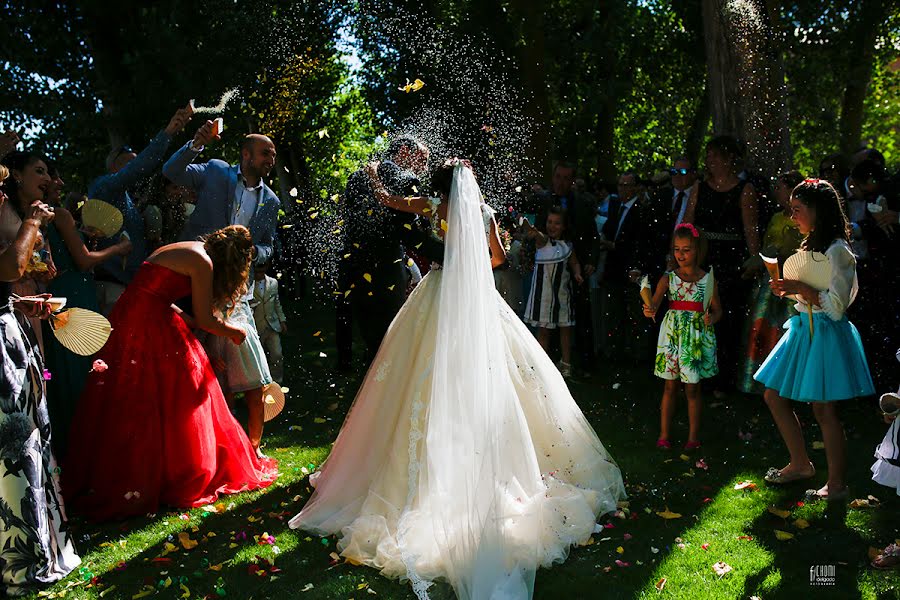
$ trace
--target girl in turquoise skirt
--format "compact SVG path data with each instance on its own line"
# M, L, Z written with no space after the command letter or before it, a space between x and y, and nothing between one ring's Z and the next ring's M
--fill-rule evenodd
M817 493L819 497L832 500L845 499L848 494L845 481L846 458L844 429L838 415L836 401L874 394L874 388L858 332L844 314L857 295L856 259L850 247L850 227L839 196L831 184L824 180L808 179L794 188L791 199L791 217L804 237L800 250L818 253L813 259L827 260L831 272L828 289L818 289L799 280L777 279L769 284L777 296L789 296L797 302L798 315L791 317L785 325L786 332L753 377L766 387L764 397L790 455L790 462L782 469L770 469L765 481L778 484L814 477L815 469L808 456L800 424L789 400L811 403L815 417L821 428L828 466L828 481Z

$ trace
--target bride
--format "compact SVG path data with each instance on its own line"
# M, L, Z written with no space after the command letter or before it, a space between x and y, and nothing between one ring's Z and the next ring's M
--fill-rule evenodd
M289 525L322 535L341 534L337 546L345 560L378 568L384 576L410 581L418 598L425 599L432 581L448 580L461 600L531 599L536 569L564 561L570 546L588 541L598 515L615 510L617 501L625 496L621 473L574 401L560 373L525 326L495 290L491 265L504 259L492 210L485 205L469 163L453 158L436 172L432 183L440 198L389 196L371 166L369 170L376 196L387 207L430 217L436 232L444 235L446 248L444 270L432 270L417 286L389 328L326 462L315 476L315 493Z

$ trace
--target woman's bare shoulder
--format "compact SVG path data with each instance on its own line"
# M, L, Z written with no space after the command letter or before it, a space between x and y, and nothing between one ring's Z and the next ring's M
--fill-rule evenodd
M212 263L204 248L204 243L196 241L188 241L184 242L178 242L164 246L155 251L146 261L163 266L180 273L190 275L196 272L212 268Z

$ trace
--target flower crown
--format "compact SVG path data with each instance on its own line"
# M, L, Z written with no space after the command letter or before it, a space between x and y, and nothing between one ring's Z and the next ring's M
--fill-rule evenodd
M677 225L675 229L676 233L680 230L685 230L690 232L692 237L699 238L699 232L693 224L689 223L682 223Z

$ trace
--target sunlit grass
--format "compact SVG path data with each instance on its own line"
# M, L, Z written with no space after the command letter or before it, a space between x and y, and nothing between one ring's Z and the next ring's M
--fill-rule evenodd
M784 464L785 453L760 400L733 397L717 408L705 408L704 447L683 460L680 448L665 453L654 448L659 388L644 368L608 368L593 379L574 384L572 392L625 474L630 501L628 518L602 517L599 522L615 526L595 534L593 544L573 550L567 562L537 573L535 599L662 598L693 600L740 598L894 598L900 585L900 575L868 569L867 547L885 545L900 535L900 504L895 493L869 481L870 453L885 429L871 407L861 403L847 406L850 480L855 497L877 496L884 502L880 508L850 511L805 501L804 489L824 483L825 463L823 451L812 452L820 475L806 486L801 483L779 490L761 481L767 467ZM287 522L311 494L303 469L322 463L353 398L360 377L339 377L330 371L334 358L333 337L327 334L334 315L315 306L299 312L307 322L295 324L285 342L288 355L288 407L265 431L265 452L279 461L281 476L270 488L221 498L227 512L205 514L202 509L166 512L117 523L94 525L75 520L75 539L86 568L45 591L44 595L80 599L129 599L152 588L148 598L300 598L304 600L363 599L414 600L410 586L385 579L374 570L331 560L335 540L288 529ZM819 590L809 585L809 567L820 563L837 565L837 587ZM264 576L249 573L260 558L274 563L282 572ZM177 540L180 532L187 532L198 547L186 551ZM672 439L683 438L687 428L681 411ZM432 589L435 600L453 597L446 584ZM733 570L719 578L711 566L722 560ZM667 521L655 514L667 508L683 516ZM755 490L733 490L744 479L757 483ZM254 538L264 533L275 537L275 544L259 544ZM737 429L755 432L750 442L738 440ZM768 512L769 506L791 512L786 519ZM776 529L795 535L792 539L778 540ZM83 578L87 572L99 579L93 587ZM808 426L808 439L818 439L818 430ZM798 518L810 523L805 530L793 525ZM177 549L163 556L168 541ZM661 592L655 586L662 577L667 580ZM702 457L709 469L696 466Z

